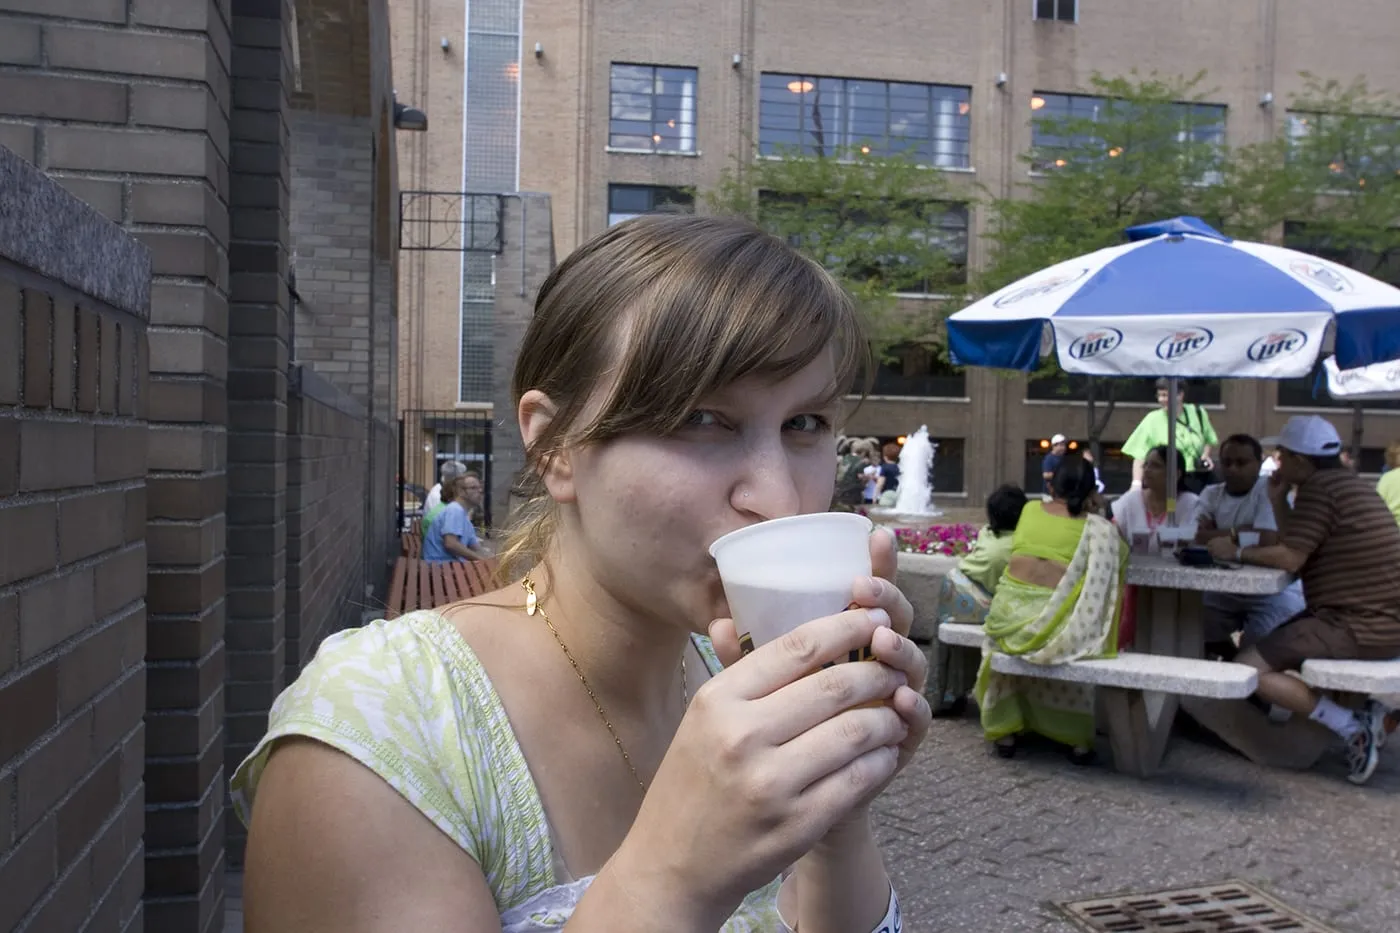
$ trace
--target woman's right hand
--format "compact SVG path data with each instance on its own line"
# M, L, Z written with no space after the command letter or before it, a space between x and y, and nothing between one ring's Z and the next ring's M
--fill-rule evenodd
M651 785L632 829L609 867L627 875L626 885L639 886L685 915L722 923L747 893L769 883L893 775L908 727L887 701L907 678L884 663L843 663L852 651L870 646L876 628L890 624L885 611L861 609L817 619L760 648L712 678L696 694Z

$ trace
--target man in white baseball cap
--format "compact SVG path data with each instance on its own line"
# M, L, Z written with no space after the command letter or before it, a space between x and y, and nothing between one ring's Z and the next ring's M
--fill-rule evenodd
M1277 544L1241 548L1227 537L1213 539L1208 546L1215 557L1286 570L1302 578L1306 609L1236 656L1236 660L1260 670L1257 694L1261 699L1321 723L1347 742L1350 781L1363 784L1375 770L1384 736L1384 709L1373 701L1359 715L1314 692L1299 679L1282 672L1300 670L1305 660L1322 658L1383 660L1400 657L1400 527L1371 484L1344 466L1341 460L1342 442L1334 426L1324 418L1309 415L1291 418L1277 437L1263 439L1263 446L1280 448L1280 467L1269 479L1268 491L1279 531ZM1291 508L1287 496L1291 486L1297 489Z
M1048 496L1052 479L1055 472L1068 450L1068 441L1065 435L1057 433L1050 440L1050 452L1042 458L1041 471L1043 479L1042 493Z

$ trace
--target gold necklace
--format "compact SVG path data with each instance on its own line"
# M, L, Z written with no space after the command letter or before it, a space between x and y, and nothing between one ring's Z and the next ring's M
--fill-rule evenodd
M587 693L599 716L612 738L632 776L642 790L646 792L646 784L641 778L617 731L612 724L595 692L589 683L582 669L569 650L561 636L541 605L529 574L522 579L521 584L527 595L525 609L527 617L537 614L543 619ZM684 651L681 657L681 681L683 700L683 710L688 707L689 698Z

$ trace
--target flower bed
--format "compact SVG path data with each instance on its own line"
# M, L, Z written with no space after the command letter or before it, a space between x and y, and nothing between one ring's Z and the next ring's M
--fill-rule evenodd
M970 550L978 535L979 525L960 523L959 524L935 525L925 529L896 529L895 532L899 550L903 552L946 555L958 557L966 554Z

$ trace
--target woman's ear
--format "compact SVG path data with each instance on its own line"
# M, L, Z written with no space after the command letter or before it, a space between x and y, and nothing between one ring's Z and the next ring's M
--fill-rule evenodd
M557 406L546 394L538 390L530 390L523 394L519 403L517 413L519 427L526 450L530 450L545 437L557 414ZM557 448L539 470L541 480L551 497L557 502L566 502L574 499L573 474L567 449Z

